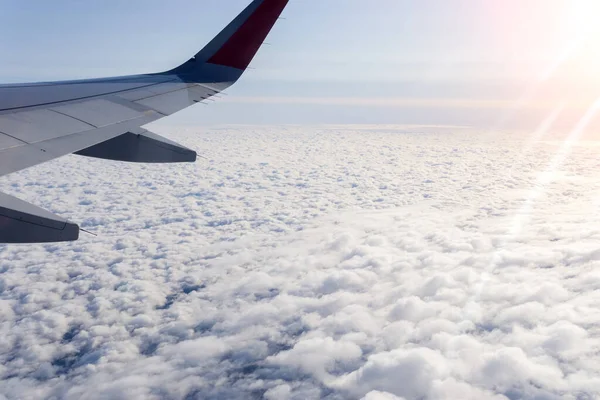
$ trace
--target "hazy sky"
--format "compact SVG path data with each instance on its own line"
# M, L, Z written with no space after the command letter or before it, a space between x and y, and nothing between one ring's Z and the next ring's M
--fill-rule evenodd
M600 36L593 20L600 8L594 0L515 0L495 1L473 0L325 0L291 0L284 16L253 63L254 68L229 92L232 96L206 110L198 111L197 107L171 120L215 122L290 122L297 123L336 122L477 123L477 119L502 121L506 110L512 110L516 100L535 98L535 108L552 109L567 97L569 103L582 103L584 108L597 93L600 57L596 56ZM6 82L66 79L150 72L171 68L196 52L248 4L250 0L128 0L60 1L32 0L5 0L0 3L0 33L4 39L0 44L0 79Z

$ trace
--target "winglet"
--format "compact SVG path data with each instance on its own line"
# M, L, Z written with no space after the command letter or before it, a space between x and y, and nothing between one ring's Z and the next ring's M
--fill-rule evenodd
M205 63L213 64L237 69L243 71L247 68L279 17L288 3L288 0L255 0L243 11L207 45L189 61L175 70L179 70L193 62L196 67Z
M279 17L288 3L288 0L256 0L243 12L221 33L227 40L207 60L209 63L232 67L243 70L247 68ZM207 52L212 50L210 46L214 41L198 54L201 56L203 51ZM219 38L220 34L215 40L220 39L217 43L221 42L223 38ZM228 29L235 32L229 35Z

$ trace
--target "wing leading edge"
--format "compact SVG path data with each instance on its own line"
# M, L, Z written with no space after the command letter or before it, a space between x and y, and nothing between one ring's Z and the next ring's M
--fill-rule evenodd
M131 162L190 162L196 159L195 152L169 140L147 131L142 126L209 98L235 83L247 68L287 4L289 0L255 0L244 10L204 48L187 61L175 68L165 72L121 77L30 84L0 85L0 176L8 174L71 153L92 157ZM61 218L15 198L0 193L0 243L26 243L77 240L80 227Z

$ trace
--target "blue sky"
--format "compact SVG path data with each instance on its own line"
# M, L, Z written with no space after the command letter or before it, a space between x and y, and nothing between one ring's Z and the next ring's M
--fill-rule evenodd
M371 0L292 0L268 41L271 45L263 47L245 77L229 91L233 98L201 111L186 112L170 121L218 123L225 122L354 123L468 123L474 119L469 101L482 100L479 117L486 120L500 114L498 108L511 108L498 102L517 99L548 70L572 43L588 2L581 0L584 12L574 13L573 2L557 0L507 0L503 2L487 2L472 0ZM249 0L153 0L31 1L7 0L0 3L0 33L4 39L0 45L0 80L10 82L67 79L151 72L167 69L186 59L200 48L248 4ZM381 98L405 99L384 105ZM422 99L416 105L406 104L406 99ZM423 99L433 100L424 108ZM322 98L336 99L323 103ZM446 99L458 100L450 105Z

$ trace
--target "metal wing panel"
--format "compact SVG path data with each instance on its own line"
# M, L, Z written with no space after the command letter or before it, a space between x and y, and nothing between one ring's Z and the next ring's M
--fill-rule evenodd
M171 82L165 83L155 85L151 87L130 91L125 92L117 94L117 97L121 97L130 101L137 101L142 99L159 95L179 90L185 89L193 84L181 82L182 81L175 81Z
M23 141L21 141L1 133L0 134L0 149L5 149L14 147L19 146L23 144Z
M64 136L69 137L77 133L84 133L91 136L98 135L96 128L109 127L127 121L146 121L127 125L133 128L181 110L214 94L216 90L195 84L181 82L176 76L170 76L167 83L164 77L150 89L149 87L121 92L116 95L104 95L91 99L72 101L55 105L0 114L0 176L53 158L48 153L39 158L40 149L35 148L28 150L21 149L22 145L37 143L58 143L51 140ZM79 149L68 145L69 151L60 151L61 155L68 154L101 142L102 140L91 139L93 142L85 142ZM8 164L16 162L16 167L9 167ZM124 134L129 130L122 130L117 134ZM142 97L137 101L130 100ZM122 96L127 93L132 96ZM16 156L12 156L13 151Z
M139 89L122 92L115 94L115 97L121 98L121 99L129 101L133 101L137 100L155 95L155 93L151 91L147 88L141 88L143 89Z
M141 75L124 78L112 78L80 81L48 83L25 85L0 85L0 112L7 112L32 107L47 106L63 102L75 101L108 95L138 88L148 87L171 80L174 76L146 75Z
M180 81L173 81L175 82L170 82L146 88L155 95L157 95L171 92L188 88L189 87L195 85L194 83L188 83Z
M96 127L101 127L143 116L141 112L120 104L115 103L105 99L98 99L60 106L51 108L52 111L56 111L60 113L87 123Z
M197 85L190 86L187 90L193 93L197 96L202 96L200 97L208 98L213 96L219 93L221 91L208 87L204 86L200 84L195 84Z
M115 124L102 128L91 129L42 141L34 144L22 144L21 146L0 150L0 176L4 175L66 155L84 149L126 133L139 127L162 117L163 116L155 112L149 112L141 117Z
M0 176L20 170L67 154L77 152L136 129L145 124L181 110L205 99L218 92L216 89L199 84L181 82L176 76L170 76L150 87L123 91L117 94L104 95L91 99L72 101L39 108L0 114ZM136 101L131 101L136 98L141 98Z
M164 114L171 114L203 100L208 97L208 94L204 94L186 87L186 88L142 99L134 102L150 108Z
M81 121L49 110L39 109L32 111L26 111L2 115L0 115L0 131L4 134L28 143L32 143L78 132L89 130L92 126Z
M137 101L152 97L159 95L168 93L180 90L188 89L197 85L197 84L178 81L171 82L160 84L154 86L136 90L129 91L117 94L116 96L130 101Z

